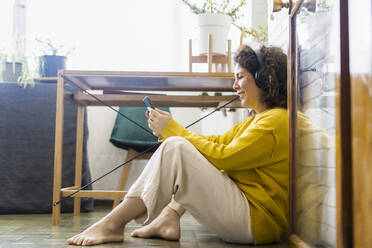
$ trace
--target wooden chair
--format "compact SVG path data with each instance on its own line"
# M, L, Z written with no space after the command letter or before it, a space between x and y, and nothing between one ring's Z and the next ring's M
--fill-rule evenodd
M120 179L118 185L117 190L123 191L126 185L127 180L133 161L138 160L150 159L153 153L151 152L144 154L138 158L130 162L123 167ZM140 153L131 148L129 148L127 154L126 158L125 162L126 161L131 158L138 155ZM118 198L114 198L113 208L115 208L121 202L121 198L117 197Z
M192 46L192 41L190 38L189 43L189 72L193 71L192 67L193 63L207 63L208 65L208 73L212 73L212 65L215 64L215 72L226 72L226 64L227 66L227 72L230 73L232 72L231 67L231 40L228 40L228 50L226 55L220 54L214 54L213 52L212 35L209 35L208 46L208 50L207 54L202 54L195 56L193 55Z
M114 146L127 150L127 155L125 161L126 161L136 156L142 152L157 144L157 138L134 125L125 118L119 115L118 115L115 122L111 136L110 141ZM147 119L145 116L146 107L120 107L119 110L122 114L131 118L144 127L147 127ZM136 160L140 160L149 159L153 153L156 149L156 145L153 149L125 165L123 166L121 176L118 184L117 191L124 191L129 174L132 162ZM114 198L113 209L119 204L121 200L120 196L115 196ZM159 108L165 111L169 111L169 108Z

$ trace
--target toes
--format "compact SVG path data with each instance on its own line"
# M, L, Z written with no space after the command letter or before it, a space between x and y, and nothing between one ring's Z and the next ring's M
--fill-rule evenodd
M78 235L74 235L74 236L68 239L68 242L72 242L76 239Z
M76 241L76 245L82 245L82 244L84 240L84 238L80 236Z
M74 236L67 240L68 242L68 244L73 245L78 245L79 236L77 235Z
M134 230L131 234L132 237L140 237L144 235L142 235L143 233L142 234L141 229L136 229L138 230Z
M73 238L70 238L67 240L68 244L73 244Z
M90 238L89 240L89 238L85 238L81 244L82 245L84 246L89 245Z

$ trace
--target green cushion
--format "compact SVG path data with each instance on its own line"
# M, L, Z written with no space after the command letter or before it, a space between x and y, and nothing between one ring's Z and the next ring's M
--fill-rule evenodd
M155 145L159 145L158 138L155 136L145 131L119 114L117 115L114 126L111 134L110 141L115 146L123 149L127 149L132 148L138 152L142 152L150 147ZM152 131L148 128L147 119L145 115L146 107L120 107L119 110L120 112L134 121L146 128L151 132ZM169 112L169 108L158 108L160 109ZM151 150L152 152L156 150L157 146Z

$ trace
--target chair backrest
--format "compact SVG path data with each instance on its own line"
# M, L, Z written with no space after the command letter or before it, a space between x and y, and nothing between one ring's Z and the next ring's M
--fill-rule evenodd
M110 139L110 142L117 147L128 150L130 147L138 152L142 152L152 146L158 144L158 139L154 136L147 132L146 132L125 118L118 114L117 115ZM121 113L135 121L140 124L144 127L148 128L147 119L145 115L146 107L120 107L119 110ZM169 108L159 108L161 109L169 112ZM155 151L157 147L156 147L151 151Z

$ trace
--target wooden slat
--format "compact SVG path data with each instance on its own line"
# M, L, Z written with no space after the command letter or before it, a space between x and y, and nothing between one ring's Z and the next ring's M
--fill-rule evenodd
M64 81L62 77L58 77L57 91L56 104L56 113L55 136L55 141L54 164L53 187L53 203L58 202L61 198L62 173L62 168L63 146L63 130L64 108ZM52 225L59 225L60 211L60 204L52 207Z
M228 64L229 60L227 56L223 55L212 55L212 64ZM208 63L208 56L204 55L200 55L198 56L192 56L192 62L195 63Z
M58 78L59 77L45 77L43 78L34 78L35 83L36 82L43 83L55 83L56 85Z
M208 66L208 73L211 73L212 71L213 55L213 41L212 36L213 35L209 34L208 45L209 43L208 48L207 60Z
M233 73L201 73L179 72L128 72L120 71L116 72L104 71L63 71L63 75L66 79L66 83L76 84L83 89L100 90L118 90L141 91L216 91L233 92L232 86L234 78Z
M201 96L167 95L152 95L151 99L154 105L158 107L217 107L220 102L226 102L232 100L236 96ZM142 100L146 95L128 94L129 95L119 94L105 94L103 95L94 95L98 98L105 103L111 106L144 106ZM85 105L94 106L102 106L102 104L98 102L92 97L88 95L81 93L77 93L72 96L75 101ZM230 107L241 107L240 102L235 100L235 105L231 104Z
M189 43L189 71L191 74L192 70L192 63L193 65L192 57L193 59L192 52L192 41L190 38Z
M234 77L233 73L217 73L195 72L160 72L138 71L100 71L78 70L64 70L63 75L67 77L124 77L122 78L129 77L138 77L161 78L208 78L233 79Z
M127 192L123 191L114 191L96 190L82 190L72 196L73 197L80 197L78 198L85 197L104 198L108 198L123 197L125 196ZM62 190L61 193L62 197L66 197L75 192L75 190Z
M76 146L75 167L75 187L81 188L82 172L83 150L84 126L84 109L85 109L83 105L78 105L77 110L77 121L76 142ZM77 198L74 198L74 216L76 216L80 215L80 209L81 203L80 198L75 197Z
M150 85L152 84L146 85L127 85L123 86L117 85L111 85L109 84L100 86L90 85L90 89L95 90L107 90L105 91L114 90L139 91L158 91L162 92L167 91L177 91L200 92L233 92L232 85L233 85L233 81L227 82L228 84L221 86L212 85L208 86L187 85L187 84L168 86L170 85Z
M76 190L80 188L81 187L73 186L69 186L71 187L66 187L61 189L61 191L66 190Z
M227 61L228 73L231 73L232 72L231 67L231 40L228 40L228 50Z

